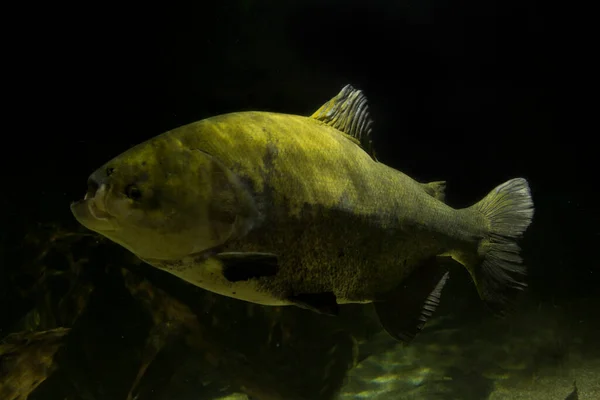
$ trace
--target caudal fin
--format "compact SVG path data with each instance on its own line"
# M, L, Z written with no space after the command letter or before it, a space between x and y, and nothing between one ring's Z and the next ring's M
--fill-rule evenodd
M494 305L501 306L507 303L506 292L511 289L523 289L526 285L523 278L527 269L523 265L517 240L521 237L532 221L534 210L530 189L526 180L522 178L514 178L496 187L483 199L471 207L481 213L487 220L489 231L488 236L481 241L478 248L479 265L472 265L470 269L482 299Z

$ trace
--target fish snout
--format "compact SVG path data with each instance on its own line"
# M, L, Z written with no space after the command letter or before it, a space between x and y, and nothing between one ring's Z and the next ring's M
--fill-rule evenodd
M95 197L96 193L100 186L100 184L95 180L90 177L88 180L88 188L83 200L87 200Z
M89 211L92 215L94 217L98 219L106 219L111 217L111 216L106 207L106 199L108 191L108 185L106 181L107 176L100 177L96 172L88 178L88 188L83 201L88 204Z
M103 186L107 186L110 173L106 171L112 171L112 169L106 170L102 168L97 170L89 176L87 183L88 185L88 189L85 196L86 201L89 198L94 198L98 190Z

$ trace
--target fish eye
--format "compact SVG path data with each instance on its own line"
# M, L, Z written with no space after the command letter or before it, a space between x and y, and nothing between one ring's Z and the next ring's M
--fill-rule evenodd
M114 170L114 168L112 167L108 167L106 170L106 175L107 177L113 174Z
M128 185L127 185L124 191L125 195L129 198L135 201L140 200L142 196L142 193L140 189L134 184L130 184Z

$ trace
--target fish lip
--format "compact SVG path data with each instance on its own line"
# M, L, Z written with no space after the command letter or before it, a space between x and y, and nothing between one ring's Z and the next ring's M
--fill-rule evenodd
M108 193L108 187L104 184L99 186L100 187L96 193L92 202L93 206L89 206L96 209L94 210L90 210L98 216L98 218L112 218L112 216L108 210L108 208L106 205L106 196Z
M84 201L87 201L90 214L95 218L99 220L106 221L110 219L114 218L108 210L106 203L106 197L108 189L106 184L102 184L95 193L94 196L90 196L88 191L84 197Z
M108 212L104 210L102 206L98 206L97 201L97 199L87 199L88 209L90 213L95 219L103 221L107 221L113 218L115 218Z
M73 214L79 222L89 229L99 232L105 232L114 231L117 229L116 222L116 218L107 212L102 210L97 206L96 202L97 198L89 197L72 203L70 207Z

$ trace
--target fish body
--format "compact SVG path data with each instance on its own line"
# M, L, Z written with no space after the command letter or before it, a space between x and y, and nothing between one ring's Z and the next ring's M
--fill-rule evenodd
M505 289L525 286L518 277L523 271L516 241L532 220L533 206L527 182L522 177L503 183L477 204L460 210L444 204L444 182L421 183L377 160L371 149L369 116L364 94L348 85L310 117L266 112L238 112L213 117L174 129L138 145L111 160L90 176L86 198L72 205L74 216L85 226L126 247L144 261L212 292L263 305L295 305L326 314L337 314L338 304L374 302L383 326L395 337L404 341L413 337L436 307L443 286L448 276L443 255L455 259L469 270L483 299L503 303Z

